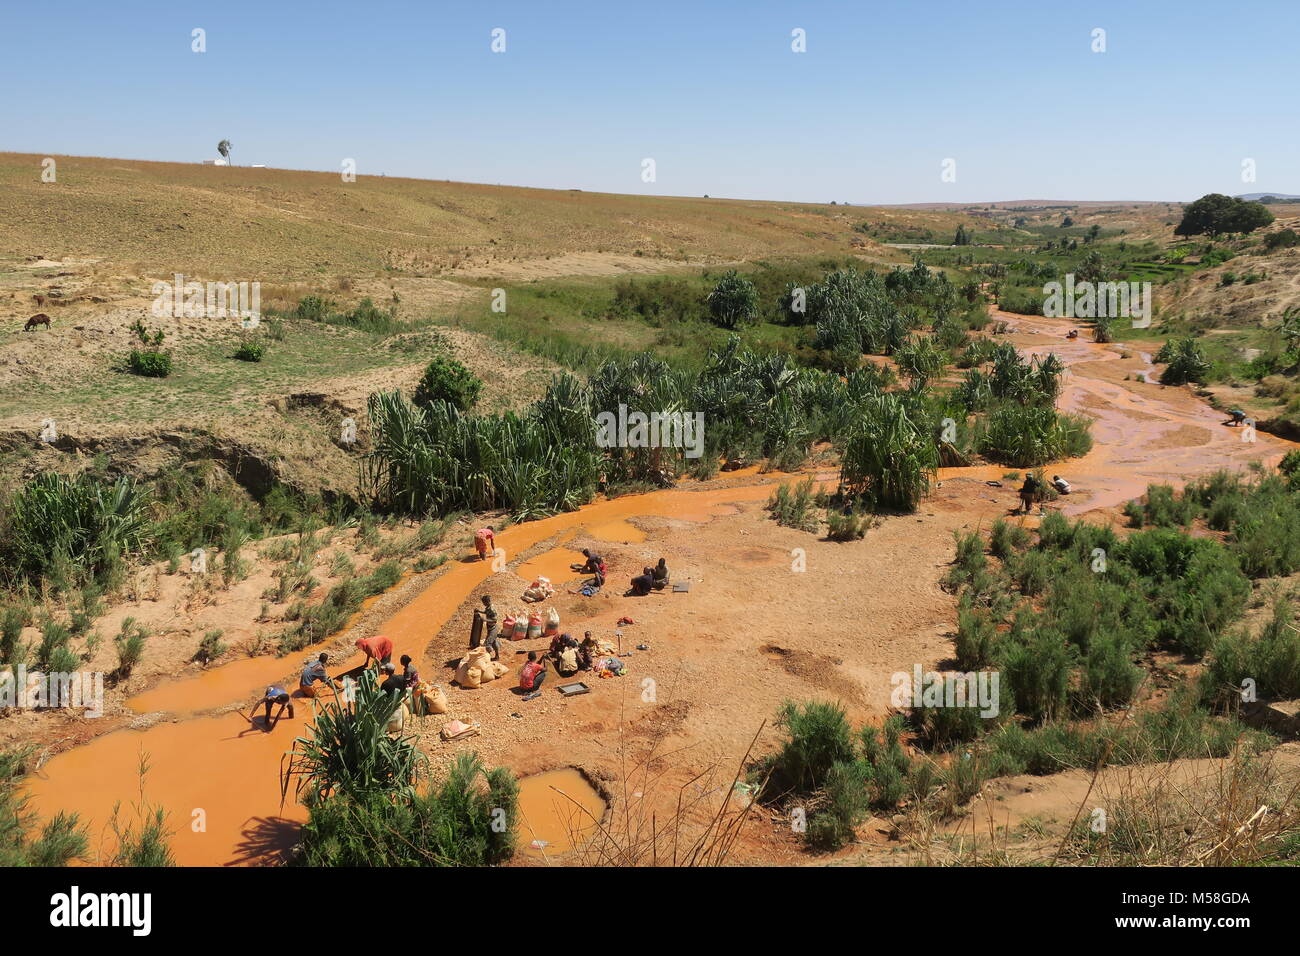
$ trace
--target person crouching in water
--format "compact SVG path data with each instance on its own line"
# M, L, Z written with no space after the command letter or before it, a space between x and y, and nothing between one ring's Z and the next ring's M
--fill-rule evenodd
M317 695L317 690L314 685L318 681L328 686L337 693L338 687L325 671L329 654L322 652L316 660L309 663L304 669L300 678L299 692L301 696L314 699Z
M475 533L475 546L480 560L483 560L492 555L495 555L495 543L494 530L492 526L488 526L480 529Z
M1059 475L1054 475L1051 483L1058 493L1062 495L1067 495L1071 493L1071 487L1069 483Z
M652 571L652 585L655 590L662 590L669 584L669 573L667 568L665 559L661 557L656 566Z
M290 694L283 688L276 686L267 686L262 702L265 704L264 725L268 731L272 729L286 710L290 719L294 718L294 710ZM271 710L273 705L280 705L273 723L271 719Z
M362 667L368 666L372 661L379 665L390 663L393 650L393 642L387 637L379 635L368 638L357 638L354 645L365 654L366 660Z

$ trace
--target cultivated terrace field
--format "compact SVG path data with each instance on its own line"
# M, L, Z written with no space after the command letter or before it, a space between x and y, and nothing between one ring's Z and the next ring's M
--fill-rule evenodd
M57 157L57 182L40 181L41 156L0 154L0 495L0 671L94 672L104 676L103 713L0 705L0 816L0 863L355 865L748 863L1275 864L1300 860L1300 755L1290 703L1300 697L1300 632L1291 624L1300 568L1300 450L1289 440L1300 357L1293 205L1277 203L1262 226L1181 236L1183 204L1022 201L965 206L870 207L625 196L279 170ZM554 609L564 632L593 635L624 670L575 697L517 692L525 652L547 653L551 636L527 632L500 647L501 676L476 684L460 666L484 594L502 615ZM330 652L329 673L361 673L356 638L387 635L442 698L442 713L401 715L402 698L364 688L354 706L301 698L282 728L259 711L265 686L295 687L306 655ZM1153 284L1152 322L1044 315L1044 285L1066 279ZM157 313L155 286L179 275L197 282L260 282L261 320ZM596 422L623 407L704 416L699 450L602 443ZM973 708L899 684L929 673L972 676ZM589 817L558 811L534 782L566 772ZM682 590L627 594L630 580L662 557ZM584 595L583 548L609 562L606 586ZM500 552L478 561L472 532L491 523ZM557 589L537 606L522 597L540 576ZM196 806L211 811L204 833L185 825ZM1028 474L1040 482L1026 508L1018 494ZM488 825L505 806L511 827Z

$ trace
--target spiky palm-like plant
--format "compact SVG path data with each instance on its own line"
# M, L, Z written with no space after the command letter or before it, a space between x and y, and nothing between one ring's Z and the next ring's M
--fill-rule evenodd
M907 407L905 398L892 393L885 393L865 400L860 407L861 417L850 432L839 444L841 459L840 489L850 496L862 498L875 509L911 513L929 490L930 482L938 468L938 450L933 437L917 412Z
M311 735L296 738L281 762L282 803L293 785L295 794L309 803L340 795L359 800L377 794L395 794L408 798L414 793L417 773L428 763L411 736L392 738L387 732L388 722L403 704L403 696L382 691L369 672L353 685L353 701L338 696L326 701L314 717Z

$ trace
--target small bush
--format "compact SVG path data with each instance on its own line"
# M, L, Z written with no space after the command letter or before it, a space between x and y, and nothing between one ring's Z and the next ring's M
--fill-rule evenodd
M846 508L829 507L826 511L826 519L828 527L828 536L831 540L840 542L861 539L872 526L874 518L871 514L859 514L852 505Z
M225 654L228 649L227 645L220 640L223 633L220 629L207 632L202 639L193 659L205 666Z
M815 490L815 480L812 476L793 485L783 483L777 487L767 504L767 509L779 525L805 531L816 531L818 526L814 508Z
M173 363L170 355L164 352L133 350L129 353L126 363L126 368L130 373L141 376L162 378L170 375L173 369Z
M123 621L120 632L115 638L118 660L118 666L114 676L119 680L127 678L142 658L144 649L149 633L146 629L137 623L134 618L128 617Z
M242 342L234 354L234 358L242 361L253 362L260 362L264 356L266 351L266 347L263 343L252 340L247 340Z
M1008 561L1019 551L1024 549L1029 544L1029 533L1023 526L997 518L993 523L990 533L990 551L994 556L1003 561ZM1052 511L1048 517L1057 513Z
M778 713L777 722L787 733L788 737L781 749L768 763L769 776L765 793L769 799L789 794L809 794L821 787L834 764L853 760L854 756L850 727L844 710L838 705L816 701L803 704L787 701Z
M967 671L975 671L992 663L997 637L996 625L987 612L980 608L958 607L958 627L955 642L955 652L958 668Z
M953 565L945 579L945 585L954 589L962 584L970 581L987 567L987 559L984 553L984 540L977 530L964 535L957 531L953 532L956 549Z
M1162 384L1179 385L1190 382L1203 383L1210 370L1210 364L1200 347L1193 338L1187 338L1167 341L1157 353L1154 360L1158 363L1168 363L1161 377Z
M728 270L707 297L708 308L713 323L725 329L733 330L754 320L758 310L758 293L753 283L740 275L734 270Z
M439 355L429 363L416 387L413 397L414 404L427 407L436 402L446 402L460 411L468 411L477 402L483 383L464 365L452 358Z

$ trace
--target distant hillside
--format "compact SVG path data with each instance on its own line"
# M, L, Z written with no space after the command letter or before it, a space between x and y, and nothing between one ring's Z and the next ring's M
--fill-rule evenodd
M1300 200L1300 195L1290 194L1275 192L1255 192L1257 193L1242 194L1237 197L1246 200L1257 201L1269 198L1285 200Z
M165 275L177 271L202 277L244 276L266 280L310 279L324 275L375 275L386 273L453 276L472 267L491 274L493 265L585 253L681 261L714 262L848 250L867 241L852 229L865 212L841 207L696 198L663 198L362 176L349 184L333 173L57 156L57 182L41 182L41 155L0 153L0 191L5 197L5 228L0 236L0 258L107 261L127 273Z

